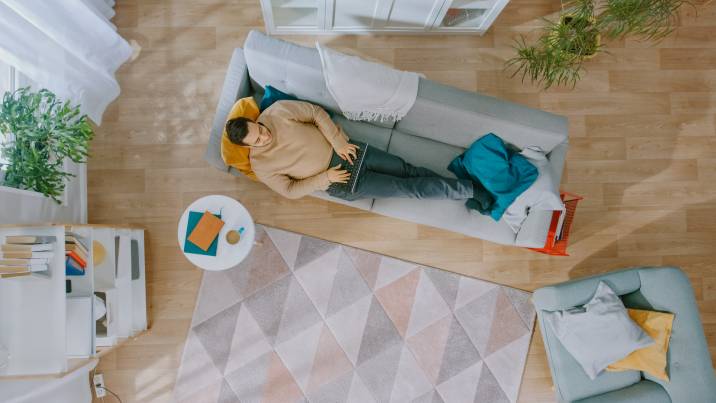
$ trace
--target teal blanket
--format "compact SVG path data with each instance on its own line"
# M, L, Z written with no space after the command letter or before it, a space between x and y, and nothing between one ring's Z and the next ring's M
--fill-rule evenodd
M494 202L489 210L482 213L490 215L496 222L500 219L509 205L538 178L538 170L524 157L515 151L509 149L502 140L493 133L489 133L475 141L464 153L457 157L449 164L448 169L461 179L470 179L474 182L481 184L494 198Z

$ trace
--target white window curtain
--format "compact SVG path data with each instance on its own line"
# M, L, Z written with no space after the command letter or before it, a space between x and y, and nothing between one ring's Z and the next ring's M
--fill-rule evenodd
M46 88L53 92L61 99L80 105L81 111L97 124L101 124L102 115L109 103L119 95L120 89L115 77L115 71L132 55L132 48L116 31L116 27L108 20L113 17L114 0L0 0L0 60L13 66L34 81L39 88Z

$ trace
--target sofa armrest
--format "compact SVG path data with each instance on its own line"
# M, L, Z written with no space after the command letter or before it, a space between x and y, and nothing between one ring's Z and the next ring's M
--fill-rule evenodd
M559 185L561 182L568 146L568 142L565 140L564 142L556 146L547 156L550 162L552 176L555 184L559 187Z
M591 299L600 281L606 281L618 295L624 295L638 290L641 286L641 282L638 268L631 268L583 278L541 288L536 290L533 295L533 303L538 310L553 311L567 309L580 305L582 305Z
M647 380L643 380L627 387L576 401L575 403L672 403L672 400L663 388L658 384Z
M545 210L531 210L528 215L517 234L515 242L515 246L534 248L542 248L545 244L551 223L553 212ZM549 167L555 187L554 192L559 196L559 186L561 179L568 146L567 139L554 148L547 156L549 163Z
M516 236L515 245L521 247L536 248L540 248L544 247L551 222L553 211L547 210L531 210L523 222L521 227Z
M204 158L213 166L218 169L226 172L230 168L225 165L221 156L221 139L226 119L232 107L237 99L250 96L250 80L245 59L241 48L236 48L233 53L225 78L221 94L219 100Z

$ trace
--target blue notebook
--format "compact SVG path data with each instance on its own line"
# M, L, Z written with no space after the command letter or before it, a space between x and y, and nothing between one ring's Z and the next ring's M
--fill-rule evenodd
M197 212L191 211L188 218L187 231L185 237L184 252L189 253L213 256L216 256L217 252L218 241L218 237L213 241L207 251L203 250L191 242L187 239L202 216L204 212ZM214 214L217 218L221 218L221 214Z

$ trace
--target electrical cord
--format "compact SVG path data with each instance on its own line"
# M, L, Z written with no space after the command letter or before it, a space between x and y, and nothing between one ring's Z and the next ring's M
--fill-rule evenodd
M120 397L115 393L109 389L105 387L102 387L102 389L114 396L118 401L120 403L122 403L122 401Z
M105 391L110 393L115 398L116 398L119 403L122 403L122 401L120 397L114 392L104 386L101 386L101 388ZM96 368L91 371L91 376L93 380L96 372ZM103 403L104 401L104 397L103 397L101 398L100 398ZM95 389L100 388L99 386L95 386Z

